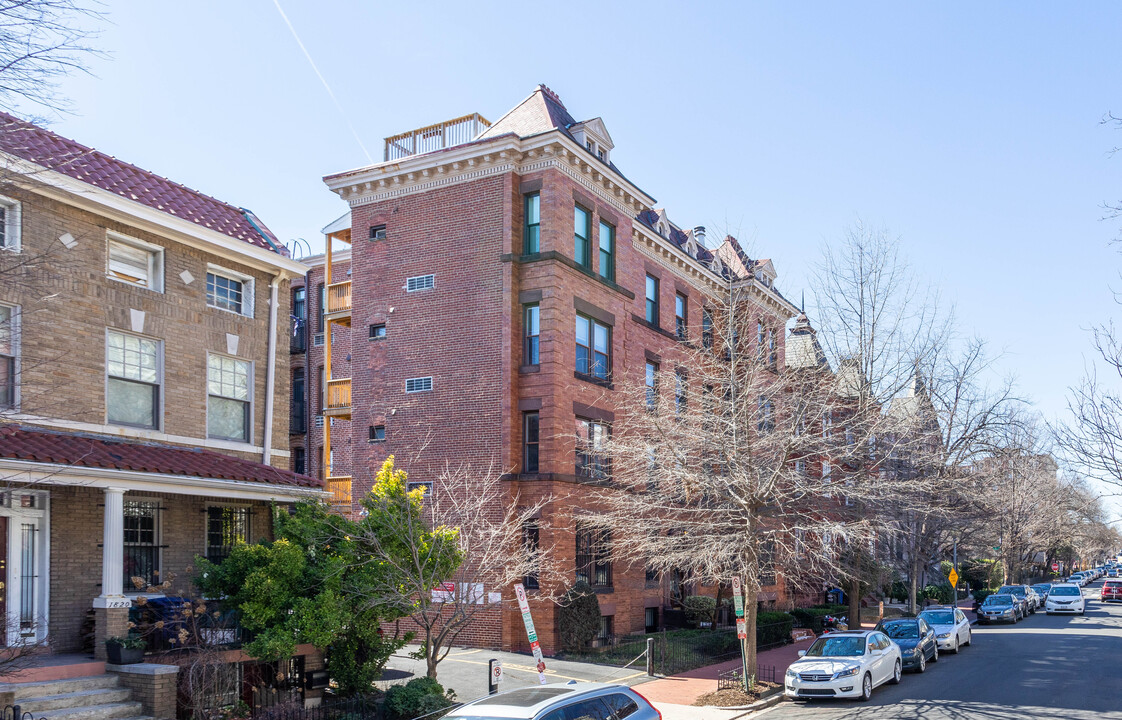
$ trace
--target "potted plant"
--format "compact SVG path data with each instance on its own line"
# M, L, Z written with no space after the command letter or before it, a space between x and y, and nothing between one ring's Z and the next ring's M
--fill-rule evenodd
M113 637L106 640L107 662L115 665L123 665L139 663L143 661L146 644L143 638L132 634L122 637Z

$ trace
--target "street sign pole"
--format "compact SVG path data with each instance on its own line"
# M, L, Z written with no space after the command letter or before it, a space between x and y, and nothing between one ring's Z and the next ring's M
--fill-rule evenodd
M742 675L745 693L750 692L747 656L747 632L744 601L740 576L734 576L732 583L738 638L740 642L742 659Z
M524 587L521 583L514 585L516 596L522 616L527 634L536 663L540 684L547 684L545 673L546 668L532 619Z
M488 663L488 694L491 695L498 693L498 686L503 680L503 673L500 661L496 659L490 659Z

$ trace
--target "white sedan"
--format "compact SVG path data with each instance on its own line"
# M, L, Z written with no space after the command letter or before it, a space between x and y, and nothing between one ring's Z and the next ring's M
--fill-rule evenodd
M899 683L902 675L902 658L900 648L880 631L841 631L822 636L805 651L800 651L800 659L791 664L785 675L785 693L787 697L805 699L839 697L849 697L869 700L874 688L886 682L894 684Z
M1051 588L1047 597L1045 608L1046 614L1050 615L1056 613L1077 613L1081 615L1085 614L1085 602L1080 586L1071 582L1062 584L1054 584Z
M961 647L971 645L972 637L969 620L960 609L952 607L931 607L922 611L919 616L925 620L935 630L939 651L949 651L957 654Z

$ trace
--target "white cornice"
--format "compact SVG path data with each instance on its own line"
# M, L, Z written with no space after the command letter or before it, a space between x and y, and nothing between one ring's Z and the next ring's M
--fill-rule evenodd
M557 130L525 139L507 136L469 143L446 150L408 157L397 161L379 164L324 178L325 184L353 207L512 171L521 174L546 167L556 167L604 201L631 216L651 207L655 201L609 167L592 158L572 140Z
M274 272L279 269L293 275L303 274L304 267L297 261L199 225L189 220L177 217L12 155L0 151L0 158L11 173L30 179L25 184L28 189L68 204L74 204L96 213L110 217L123 223L149 231L237 262Z
M117 487L136 492L157 492L236 499L290 501L325 497L328 493L321 489L210 478L129 471L114 469L83 467L49 463L40 463L5 459L0 461L0 468L6 472L24 474L24 478L12 475L12 482L29 484L54 485L77 485L96 488Z

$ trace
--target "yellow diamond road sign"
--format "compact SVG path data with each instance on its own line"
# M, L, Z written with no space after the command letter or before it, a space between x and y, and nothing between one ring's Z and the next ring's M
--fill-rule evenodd
M952 568L951 573L947 576L952 586L957 586L959 576L956 570Z

